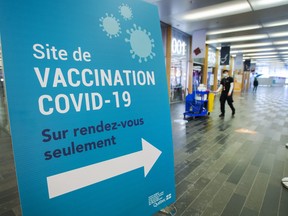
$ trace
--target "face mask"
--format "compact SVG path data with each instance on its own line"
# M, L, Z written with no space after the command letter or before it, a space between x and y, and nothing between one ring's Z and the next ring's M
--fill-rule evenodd
M223 77L228 77L228 75L229 74L225 73L224 72Z

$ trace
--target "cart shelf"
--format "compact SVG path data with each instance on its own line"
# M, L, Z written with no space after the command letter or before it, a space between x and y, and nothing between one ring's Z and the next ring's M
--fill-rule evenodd
M208 99L209 91L195 91L191 94L188 94L186 97L185 112L183 113L184 117L185 120L186 116L192 117L201 116L206 116L210 114L208 111Z

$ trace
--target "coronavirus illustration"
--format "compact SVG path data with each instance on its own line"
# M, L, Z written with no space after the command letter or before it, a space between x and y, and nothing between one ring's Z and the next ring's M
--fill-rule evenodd
M121 3L123 4L119 6L119 11L121 15L124 19L125 20L131 20L133 16L132 10L127 4Z
M106 33L109 38L115 37L119 37L119 36L121 33L121 29L119 21L117 18L115 18L113 14L109 15L106 12L106 16L100 18L100 25Z
M130 38L125 38L125 41L130 43L131 47L130 53L132 54L132 58L135 58L137 55L139 58L139 62L142 63L142 59L146 62L149 56L152 60L155 55L155 54L152 49L155 47L154 40L155 39L151 39L151 33L146 31L145 29L141 29L141 27L134 24L132 29L125 31L129 34Z

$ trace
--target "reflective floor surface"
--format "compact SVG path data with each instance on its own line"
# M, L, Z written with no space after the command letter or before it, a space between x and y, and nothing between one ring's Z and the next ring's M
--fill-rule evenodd
M175 204L177 216L284 216L288 216L288 190L281 185L281 179L288 175L288 150L285 146L288 141L288 87L263 87L259 86L256 93L248 92L234 94L234 105L236 109L236 117L231 117L231 111L226 104L226 114L225 118L219 118L219 95L216 96L214 110L210 115L187 120L183 120L183 113L185 109L185 103L171 104L171 118L173 131L176 192L177 196ZM7 113L4 100L1 100L0 109L0 216L21 216L14 168L11 141L7 128ZM163 213L156 213L157 216L166 215ZM134 216L138 214L130 213Z

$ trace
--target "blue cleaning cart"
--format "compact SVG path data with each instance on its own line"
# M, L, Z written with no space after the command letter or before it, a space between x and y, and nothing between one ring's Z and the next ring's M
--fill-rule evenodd
M192 117L201 116L205 116L210 114L208 111L208 101L209 91L195 91L191 94L188 94L186 97L185 112L183 113L184 117L185 120L187 116Z

